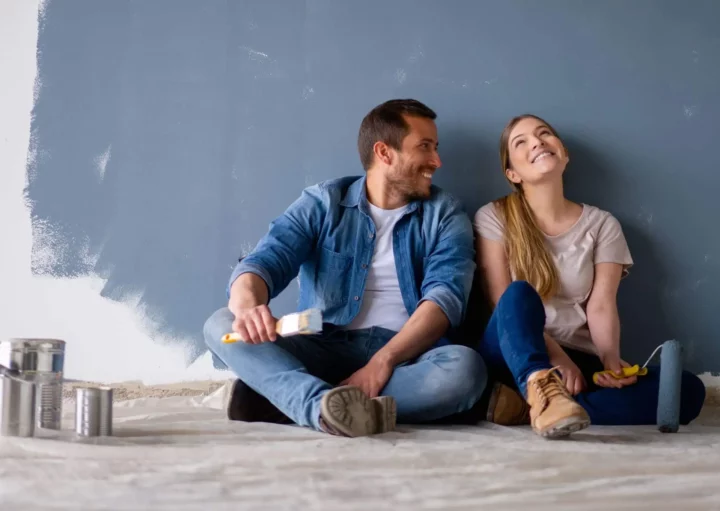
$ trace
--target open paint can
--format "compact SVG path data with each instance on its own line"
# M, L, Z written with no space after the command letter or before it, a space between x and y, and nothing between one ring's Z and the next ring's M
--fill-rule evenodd
M65 349L65 342L57 339L31 338L15 338L0 341L0 365L4 366L23 380L31 382L35 385L35 423L38 428L57 430L61 429L62 401L62 389Z

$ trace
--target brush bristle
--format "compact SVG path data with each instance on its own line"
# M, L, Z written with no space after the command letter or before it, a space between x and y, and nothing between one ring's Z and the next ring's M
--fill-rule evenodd
M286 315L282 319L281 330L280 335L284 336L302 334L310 334L322 332L322 312L318 309L309 309L305 311Z
M320 310L316 309L311 309L301 313L299 320L299 329L300 333L317 333L322 331L322 315Z

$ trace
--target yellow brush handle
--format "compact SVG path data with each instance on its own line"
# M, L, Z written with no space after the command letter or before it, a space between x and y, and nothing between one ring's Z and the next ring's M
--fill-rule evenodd
M244 341L237 332L231 332L233 333L228 333L224 335L221 339L223 343L227 343L244 342ZM276 327L275 329L277 334L280 334L282 328L282 324L283 318L280 318L276 323Z
M633 376L642 376L646 375L648 371L647 368L640 368L637 364L630 367L625 367L622 369L623 375L619 375L612 371L606 370L599 372L594 373L593 378L594 383L597 384L598 383L598 379L601 374L608 374L617 379L625 378Z
M243 340L238 333L232 332L234 333L229 333L224 335L222 338L222 342L225 343L229 343L242 342Z

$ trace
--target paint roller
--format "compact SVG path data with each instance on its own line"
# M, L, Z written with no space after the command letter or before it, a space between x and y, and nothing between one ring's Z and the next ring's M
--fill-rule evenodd
M668 340L662 345L657 416L657 423L659 431L666 433L675 433L679 430L682 378L682 346L677 340Z
M633 376L643 376L647 374L647 366L657 352L661 349L660 375L656 421L659 431L666 433L674 433L679 430L683 360L682 346L677 340L668 340L656 348L642 367L636 365L622 369L624 374L618 375L609 370L598 372L593 375L593 379L597 384L597 379L600 374L609 374L616 378L623 378Z

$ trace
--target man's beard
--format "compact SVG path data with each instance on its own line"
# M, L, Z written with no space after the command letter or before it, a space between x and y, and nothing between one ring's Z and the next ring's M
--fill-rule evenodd
M390 171L386 174L386 179L394 194L405 201L410 202L417 200L427 199L430 195L419 182L424 169L419 167L408 166L404 166ZM434 171L433 168L428 170Z

